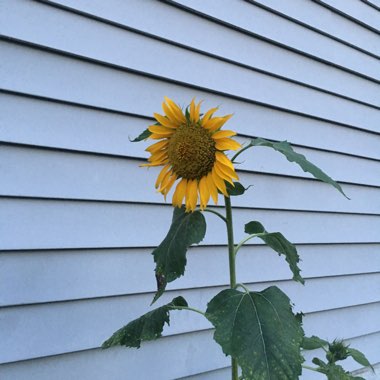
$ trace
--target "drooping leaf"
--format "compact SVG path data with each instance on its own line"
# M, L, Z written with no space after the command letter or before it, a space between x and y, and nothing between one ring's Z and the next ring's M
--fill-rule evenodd
M148 130L150 129L147 129L143 131L139 136L132 140L129 141L134 142L139 142L144 140L148 138L148 137L153 133Z
M161 337L165 322L169 325L169 311L172 310L180 309L188 306L186 300L181 296L173 299L170 303L155 309L143 315L137 319L132 321L125 326L118 330L107 340L102 344L102 348L107 348L119 345L129 347L139 348L142 341L154 340Z
M313 336L309 337L304 337L303 340L302 344L302 348L306 350L314 350L319 348L324 347L328 345L328 342L316 336Z
M366 367L370 367L374 372L374 369L368 360L362 352L356 349L352 348L348 348L348 356L350 356L358 363Z
M244 194L245 192L250 186L249 185L246 189L240 182L234 182L234 186L232 186L229 182L225 181L227 191L230 196L238 196Z
M245 232L251 235L255 235L266 243L270 247L274 250L280 255L284 255L287 262L293 274L293 279L303 284L304 284L304 280L300 274L300 270L297 264L298 264L300 260L295 246L286 239L282 234L278 232L270 233L266 231L263 225L259 222L255 221L251 221L245 225Z
M307 160L305 156L294 151L290 144L286 141L278 142L271 142L267 140L261 138L257 138L250 141L250 146L260 146L269 147L281 153L286 157L289 162L294 162L300 166L304 170L302 171L308 172L314 176L315 178L320 180L335 187L339 192L349 199L345 194L342 189L340 185L325 173L319 168Z
M202 213L198 211L190 213L186 213L184 207L180 208L174 208L172 223L167 235L160 245L152 252L156 266L155 270L158 287L158 290L154 298L153 303L161 296L169 282L173 281L184 274L186 263L186 254L187 250L191 245L200 243L204 238L206 231L206 222Z
M261 292L241 292L235 289L228 289L221 292L210 301L205 315L215 327L214 339L221 345L224 353L236 359L242 370L244 380L271 380L275 379L292 380L298 379L301 372L301 364L303 360L300 351L300 347L303 336L303 331L301 325L293 313L289 299L283 292L276 287L270 287Z

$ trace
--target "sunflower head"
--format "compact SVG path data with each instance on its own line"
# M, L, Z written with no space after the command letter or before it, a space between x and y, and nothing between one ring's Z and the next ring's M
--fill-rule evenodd
M213 115L219 108L212 108L202 116L200 112L201 102L197 104L192 100L185 112L169 98L165 97L165 101L162 105L164 115L154 113L157 124L149 126L150 135L149 139L159 140L146 149L151 155L148 159L149 163L142 166L163 166L155 185L158 190L166 197L176 181L178 180L173 196L172 202L174 206L181 207L185 199L186 212L191 212L195 210L197 204L199 203L202 210L206 207L211 197L216 205L218 200L218 191L228 197L225 180L233 185L233 179L238 179L231 161L225 154L225 150L238 150L241 145L229 137L236 135L234 131L226 130L222 131L221 128L232 115L217 117Z

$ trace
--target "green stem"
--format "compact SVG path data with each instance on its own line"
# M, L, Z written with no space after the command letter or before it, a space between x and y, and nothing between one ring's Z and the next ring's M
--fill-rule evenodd
M200 314L204 316L205 316L205 313L198 309L190 307L182 306L172 306L174 307L169 307L173 310L187 310L195 312Z
M234 160L242 153L246 150L252 147L252 146L253 145L249 144L240 150L232 157L231 162L234 163Z
M203 212L207 212L212 213L216 215L220 218L226 223L227 223L227 219L221 214L216 211L209 209L204 209Z
M233 232L233 228L232 211L231 202L229 197L224 197L226 210L226 218L227 230L228 244L229 262L230 282L230 286L233 290L236 286L236 277L235 254L234 239ZM232 380L238 380L238 364L236 359L232 358L231 361L231 368Z
M235 254L235 257L236 255L239 250L246 242L255 237L260 236L260 234L252 234L245 238L237 244L234 250Z
M237 287L241 287L243 289L248 293L251 291L244 285L245 284L239 283L238 282Z
M310 366L304 365L302 365L303 368L317 372L320 372L315 368Z

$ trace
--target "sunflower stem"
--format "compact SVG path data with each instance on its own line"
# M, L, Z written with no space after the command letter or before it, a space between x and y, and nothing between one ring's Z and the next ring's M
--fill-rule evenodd
M234 239L233 232L233 228L232 211L231 202L230 198L225 196L224 199L225 200L226 214L227 233L228 241L229 265L230 279L230 286L233 290L236 286L236 277L235 254ZM232 380L238 380L238 364L236 359L232 358L231 361L231 370Z

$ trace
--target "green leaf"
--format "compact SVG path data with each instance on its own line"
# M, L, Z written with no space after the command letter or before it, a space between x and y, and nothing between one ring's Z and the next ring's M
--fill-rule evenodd
M318 368L317 367L317 371L326 375L328 380L364 380L363 378L354 376L352 375L348 372L343 369L343 367L334 363L325 364L324 362L320 361L322 365ZM317 361L314 362L315 357L313 361L316 365Z
M147 139L147 138L153 133L148 130L150 129L147 129L143 131L139 136L132 140L129 141L133 142L139 142Z
M276 287L270 287L261 292L241 292L235 289L228 289L221 292L210 301L205 315L215 327L214 339L221 345L224 353L236 359L242 370L243 378L247 380L271 380L275 379L292 380L298 379L301 372L301 364L303 359L300 353L300 346L303 336L303 331L301 325L293 314L289 299L283 292Z
M313 336L309 337L304 337L303 340L302 344L302 348L306 350L314 350L328 345L328 342L316 336Z
M172 223L167 235L160 245L152 252L156 266L155 268L158 290L152 302L153 303L162 295L165 290L167 283L173 281L184 274L186 263L186 252L190 245L200 243L204 238L206 231L206 222L202 213L198 211L190 213L186 213L184 207L180 208L174 208Z
M230 196L238 196L244 194L245 192L250 186L249 185L246 189L240 182L234 182L234 186L232 186L229 182L225 181L227 191Z
M342 189L340 185L325 173L319 168L307 160L305 156L294 151L290 144L286 141L278 142L271 142L267 140L261 138L257 138L250 141L250 146L260 146L269 147L281 153L286 157L289 162L294 162L300 166L304 170L302 171L308 172L314 176L315 178L333 186L342 194L348 199L349 199L345 194Z
M267 232L262 224L256 221L251 221L245 225L245 232L251 235L255 235L266 243L270 247L274 250L280 255L283 254L285 258L288 263L293 274L293 279L303 284L304 284L304 280L300 274L300 270L297 264L298 264L300 260L295 246L286 239L282 234L278 232L270 233Z
M374 372L374 369L368 360L362 352L356 349L350 348L348 348L348 355L352 357L356 362L366 367L370 367Z
M139 348L142 341L154 340L161 337L165 322L169 325L169 311L171 310L180 309L188 306L186 300L182 297L176 297L170 303L155 309L132 321L117 331L107 340L102 344L102 348L107 348L119 345L129 347Z

